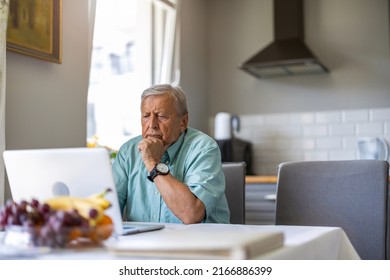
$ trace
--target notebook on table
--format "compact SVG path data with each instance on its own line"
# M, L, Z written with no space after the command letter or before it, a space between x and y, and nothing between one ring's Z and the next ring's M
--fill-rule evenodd
M104 212L110 216L113 221L115 229L115 233L120 235L131 234L160 229L165 226L161 224L137 223L129 223L123 222L112 172L111 165L111 161L108 151L104 148L58 148L56 149L38 149L10 150L4 151L3 156L12 196L13 200L17 202L24 199L27 200L35 198L41 201L59 195L69 195L79 197L87 197L94 194L102 192L109 187L112 191L105 196L111 202L111 207Z
M192 230L190 226L174 230L164 231L152 237L141 235L123 239L108 241L105 245L109 252L120 257L134 257L157 258L180 259L239 259L243 260L248 259L255 259L264 254L282 247L284 243L284 235L282 231L274 231L264 232L248 231L224 230L202 229Z

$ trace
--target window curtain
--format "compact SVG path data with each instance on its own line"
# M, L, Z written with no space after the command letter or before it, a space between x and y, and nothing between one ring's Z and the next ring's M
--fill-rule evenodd
M6 54L6 38L7 24L8 14L9 0L0 0L0 156L2 154L5 148L5 86ZM5 173L4 164L2 156L0 158L0 205L4 205L5 188L4 190L5 178Z
M153 3L153 43L152 41L153 49L153 77L152 75L153 84L159 84L168 83L174 85L179 85L180 76L179 59L179 33L180 35L179 8L180 0L155 0Z

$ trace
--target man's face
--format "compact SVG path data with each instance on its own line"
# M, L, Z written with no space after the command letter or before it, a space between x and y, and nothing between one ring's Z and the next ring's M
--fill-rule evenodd
M187 128L188 120L188 114L182 117L178 117L175 106L174 99L167 94L156 96L151 96L144 99L141 104L141 114L142 134L143 138L154 137L162 140L165 146L169 146L177 140L182 132Z

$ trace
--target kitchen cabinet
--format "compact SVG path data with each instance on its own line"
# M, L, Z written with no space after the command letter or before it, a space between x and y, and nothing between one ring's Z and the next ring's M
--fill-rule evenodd
M253 177L247 178L246 183L245 206L246 216L245 218L246 224L265 225L275 224L276 196L276 177L268 178L256 176L257 178Z

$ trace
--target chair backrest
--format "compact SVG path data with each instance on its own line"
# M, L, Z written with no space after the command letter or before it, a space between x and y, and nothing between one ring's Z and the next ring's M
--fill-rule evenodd
M389 162L377 160L344 160L342 161L312 161L283 163L279 165L278 173L276 211L276 225L285 225L335 226L340 227L345 231L351 242L362 259L389 259L390 250L389 223L388 186Z
M222 165L225 176L225 180L226 184L225 192L229 207L230 211L230 222L233 224L245 224L245 186L246 166L246 162L223 162Z

